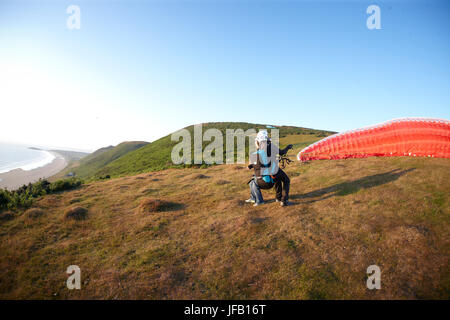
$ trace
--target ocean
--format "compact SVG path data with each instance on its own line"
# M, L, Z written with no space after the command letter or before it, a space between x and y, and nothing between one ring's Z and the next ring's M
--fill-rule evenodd
M4 173L12 170L20 168L27 171L40 167L44 166L52 162L56 158L53 154L47 151L30 149L30 148L26 146L9 144L4 143L0 143L0 173Z

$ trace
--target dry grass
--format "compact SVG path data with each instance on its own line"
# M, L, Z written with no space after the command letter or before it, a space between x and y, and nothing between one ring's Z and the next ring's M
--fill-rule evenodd
M1 212L0 215L0 222L2 221L6 221L14 219L14 214L8 211L4 212Z
M247 182L252 172L229 165L216 166L205 169L174 169L91 183L73 191L41 198L35 205L46 213L33 223L24 225L25 216L17 212L14 219L0 223L0 298L87 299L122 299L126 298L161 299L259 299L263 298L284 299L426 299L449 299L449 223L450 161L443 159L395 158L371 158L333 161L318 161L303 165L296 163L286 169L291 179L291 206L282 209L274 200L274 190L264 191L264 197L270 203L256 208L243 202L248 196ZM65 287L66 267L73 264L80 266L82 273L82 290L69 290ZM366 288L366 268L375 263L382 269L382 289L373 291ZM86 220L61 222L62 215L74 203L90 211ZM165 203L164 210L158 210L160 203Z
M153 213L157 212L170 211L177 208L177 207L181 205L174 203L158 199L150 198L146 198L142 199L138 207L138 212L145 213Z
M74 208L69 208L69 209L65 211L65 218L68 219L78 220L82 220L86 219L88 211L88 210L82 207L72 207Z
M31 208L24 212L27 217L31 219L35 219L41 217L44 213L45 212L41 209L37 208Z

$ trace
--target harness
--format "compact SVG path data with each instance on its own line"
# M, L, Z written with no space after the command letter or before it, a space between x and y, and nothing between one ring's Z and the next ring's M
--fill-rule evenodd
M260 149L253 153L258 157L259 155L261 161L260 176L253 176L258 179L261 179L267 183L276 183L276 177L273 173L275 170L276 163L268 160L268 156L264 151ZM285 156L277 155L277 159L280 164L279 167L283 169L289 164L293 162L293 161ZM253 179L253 178L247 182L250 183ZM267 150L271 150L268 147Z
M257 178L261 178L267 183L275 183L276 177L275 179L275 175L273 175L273 171L274 172L276 167L276 163L269 160L271 158L268 158L267 154L263 150L260 150L256 151L256 154L260 155L261 168L260 171L261 176Z

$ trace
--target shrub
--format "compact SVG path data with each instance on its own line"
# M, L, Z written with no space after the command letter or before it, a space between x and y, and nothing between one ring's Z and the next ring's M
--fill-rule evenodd
M51 184L50 187L51 192L59 192L73 189L78 187L82 184L81 180L74 178L69 179L59 180Z
M10 203L10 195L8 191L1 189L0 190L0 210L2 209L6 209L8 206L9 201Z
M79 220L83 220L86 218L88 211L88 210L82 207L75 207L68 209L65 213L65 218L68 219Z
M158 199L148 198L144 198L140 203L139 208L138 206L139 211L143 213L154 212L159 212L163 211L168 207L168 203L165 201Z
M8 208L10 209L21 208L29 208L33 202L32 195L30 192L26 191L24 192L12 192L11 195L10 200L8 204Z
M26 217L34 219L39 217L43 215L44 213L45 212L38 208L30 208L32 209L28 209L25 213Z
M30 208L33 202L33 199L44 195L62 191L74 189L82 184L81 180L72 177L71 179L61 180L51 183L46 180L41 179L37 182L33 184L24 185L16 190L11 191L0 189L0 211L6 209L10 209L12 210L22 208Z
M49 193L50 191L50 187L51 183L46 180L39 180L39 181L31 186L31 192L34 198L35 197L42 196Z

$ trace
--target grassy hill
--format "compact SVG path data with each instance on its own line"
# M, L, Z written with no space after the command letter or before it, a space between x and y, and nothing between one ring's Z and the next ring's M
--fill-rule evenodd
M282 209L274 200L274 190L262 191L268 204L256 208L244 202L249 193L247 182L252 173L242 165L221 165L204 168L171 169L85 184L73 191L44 196L34 203L35 211L15 212L10 220L0 221L0 298L87 299L322 299L409 299L450 299L449 247L450 207L450 161L446 159L415 158L399 157L315 161L308 164L293 163L285 170L291 178L291 206ZM65 285L67 267L74 264L81 268L82 290L68 290ZM380 291L366 289L367 267L373 264L379 265L382 272ZM307 137L287 134L281 143L296 142L298 151Z
M60 174L54 178L58 178L71 172L75 173L77 177L83 178L87 178L98 177L97 173L100 169L119 158L127 154L148 144L147 142L137 141L130 142L124 142L116 146L111 146L102 148L87 156L79 160L72 163Z
M71 162L78 161L83 158L90 155L89 153L83 152L74 151L62 150L49 150L55 152L56 152L63 156L67 161Z
M170 168L174 166L171 160L171 154L173 147L179 142L172 142L170 134L149 144L144 147L129 153L110 163L98 170L97 175L108 175L115 177L165 169ZM298 146L305 146L309 144L333 133L333 132L290 126L276 126L279 130L280 138L290 137L292 141L288 141ZM252 128L257 131L261 129L267 129L267 125L236 122L220 122L216 123L209 123L203 124L203 132L210 128L214 128L220 130L224 137L224 151L225 149L225 135L226 129L243 129L244 131ZM193 140L194 135L194 126L190 126L185 128L190 131ZM204 146L208 144L210 142L205 142Z

